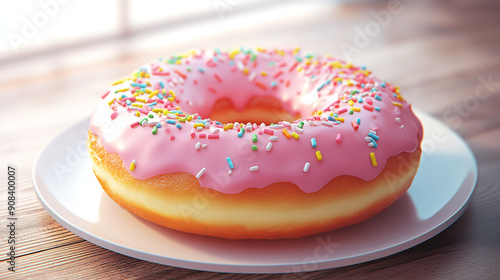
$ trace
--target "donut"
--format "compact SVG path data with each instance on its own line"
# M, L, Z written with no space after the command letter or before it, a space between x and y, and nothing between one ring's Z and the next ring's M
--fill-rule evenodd
M423 131L421 123L412 111L411 106L401 95L399 87L377 78L364 65L360 67L328 55L313 55L297 49L254 49L239 48L226 50L195 50L150 62L123 79L115 81L98 102L91 119L88 134L88 148L94 173L107 195L125 209L145 219L173 230L228 239L269 239L298 238L329 231L362 222L382 211L404 194L410 186L419 164Z

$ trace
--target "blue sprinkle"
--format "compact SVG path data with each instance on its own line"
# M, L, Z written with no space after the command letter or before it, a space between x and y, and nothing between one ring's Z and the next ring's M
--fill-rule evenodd
M386 86L386 84L384 80L381 84L381 87L385 88Z
M373 88L369 91L373 92L377 90L376 88Z
M177 113L182 114L182 111L178 110L171 110L172 113Z
M220 49L219 48L215 48L215 52L219 54L221 53Z
M317 87L317 91L320 91L326 84L327 86L327 82L323 83L318 89Z
M245 129L240 129L239 134L238 132L238 136L240 139L243 135L245 131Z
M179 130L180 129L183 127L178 123L177 122L176 126Z
M175 122L177 121L173 120L170 119L166 121L166 123L170 124L174 124L173 125L177 123Z
M122 98L126 98L127 96L124 94L121 95Z
M365 84L361 84L361 87L364 88L365 86Z
M380 102L381 100L381 96L379 95L375 95L375 99L379 100Z
M153 107L154 106L158 103L155 101L152 103L147 105Z
M230 168L230 169L234 169L234 165L230 157L226 157L226 160Z
M157 128L161 128L163 126L159 123L157 124L156 125Z
M163 81L159 81L159 84L161 88L164 88L165 86Z
M335 118L331 116L328 116L328 120L331 121L335 121Z
M198 68L199 72L203 73L206 71L202 68L200 67Z
M316 148L317 146L316 139L315 138L311 138L311 144L313 148Z
M364 98L360 97L359 96L358 103L363 103L363 99Z
M222 125L223 124L218 121L216 121L217 126L218 125Z
M127 99L125 102L126 102L126 104L130 106L131 105L131 101Z
M380 107L375 107L375 108L376 111L380 111L381 110Z
M135 87L139 87L144 88L148 85L144 84L143 84L132 82L131 85Z
M359 118L357 118L356 121L358 125L360 125L361 119Z
M366 66L362 65L364 66L361 66L362 71L363 70L366 70Z
M393 97L397 98L397 94L395 93L394 92Z
M371 141L373 144L373 148L376 148L377 147L377 143L376 142L372 137Z
M343 82L339 81L338 80L337 85L341 85L341 83Z
M277 83L278 82L275 81L271 82L271 87L276 87Z
M338 115L337 114L333 114L333 117L338 117Z
M217 62L218 58L217 60L217 56L214 56L212 60L214 61L212 62Z
M234 61L230 60L232 61L229 61L229 65L232 66L234 65Z
M163 96L159 93L156 95L161 99L163 99Z
M340 121L336 121L337 124L341 124L341 122Z
M368 136L372 138L376 141L379 140L379 136L376 135L372 133L368 133Z

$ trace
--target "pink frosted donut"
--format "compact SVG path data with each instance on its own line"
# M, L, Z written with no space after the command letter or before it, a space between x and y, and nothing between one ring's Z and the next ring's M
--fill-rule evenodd
M148 63L128 77L115 82L98 103L90 124L88 145L95 175L108 195L126 209L150 221L180 231L233 239L262 239L295 238L327 231L364 221L390 205L408 189L418 167L423 130L420 123L396 87L373 76L370 71L331 57L303 54L299 50L259 49L193 51Z

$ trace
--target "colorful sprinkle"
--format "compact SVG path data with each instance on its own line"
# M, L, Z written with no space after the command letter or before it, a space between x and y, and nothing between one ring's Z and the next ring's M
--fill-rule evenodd
M259 167L257 166L253 166L248 169L253 172L254 172L259 170Z
M316 148L317 147L317 143L315 138L311 138L311 142L312 148Z
M371 162L374 167L377 166L377 161L375 155L375 153L373 152L371 152L370 155Z
M197 174L196 177L198 179L205 173L206 169L204 166Z
M129 170L133 172L135 169L136 164L136 160L134 158L130 164Z
M308 171L310 167L310 163L308 162L306 162L303 169L303 172L306 172L304 173L308 172Z
M322 161L323 158L322 155L320 151L316 151L316 157L318 161Z
M231 158L230 157L226 157L226 160L228 164L230 169L234 169L234 165Z

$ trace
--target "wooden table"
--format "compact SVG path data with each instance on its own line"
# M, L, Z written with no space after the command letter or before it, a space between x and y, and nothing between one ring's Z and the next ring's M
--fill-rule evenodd
M500 277L500 208L499 204L500 190L500 2L492 1L401 1L398 13L391 13L390 21L377 32L373 31L367 47L360 47L353 57L354 63L367 65L376 75L401 86L403 95L417 107L422 109L448 124L464 138L476 156L479 169L479 180L469 208L453 225L428 241L394 255L370 262L339 268L289 275L289 278L305 279L358 278L461 279L491 279ZM35 194L31 179L32 165L36 154L54 135L90 114L97 98L103 93L111 81L126 74L139 65L163 54L192 48L246 46L299 46L316 53L329 53L339 56L344 55L339 44L345 42L355 46L355 28L363 29L376 18L370 12L389 11L386 1L356 2L329 6L316 14L284 19L265 28L257 24L239 32L230 30L209 38L195 38L191 41L151 47L151 51L136 53L132 50L117 58L80 67L59 69L53 60L35 66L48 68L45 74L1 81L0 87L2 125L0 153L2 162L0 218L5 225L8 216L6 208L6 164L13 164L18 168L17 219L16 237L18 242L15 274L8 271L6 261L6 227L2 226L0 278L35 279L76 278L105 279L139 278L150 279L277 279L281 275L254 275L214 273L170 267L131 258L99 247L80 238L59 225L43 209ZM15 68L15 61L0 67L4 73ZM478 88L484 98L479 99L475 93ZM130 40L118 44L132 44Z

